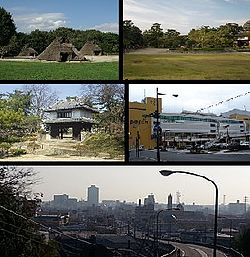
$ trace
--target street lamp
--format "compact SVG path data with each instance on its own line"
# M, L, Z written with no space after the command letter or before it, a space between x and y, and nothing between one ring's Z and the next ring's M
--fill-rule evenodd
M179 208L171 208L167 209L163 209L157 212L156 221L156 238L157 242L156 247L157 245L156 249L157 247L157 257L158 257L159 253L159 214L164 211L177 210L179 210ZM176 219L175 215L172 215L170 216Z
M159 130L160 126L159 121L159 95L166 95L163 93L159 93L158 90L158 86L156 89L156 120L157 136L156 134L157 138L157 162L160 162L160 156L159 141ZM178 94L174 94L171 96L178 97Z
M213 251L213 257L216 257L217 239L217 230L218 208L218 188L215 182L212 180L206 177L205 176L190 172L184 171L178 171L166 170L162 170L160 171L161 175L165 176L169 176L176 173L191 175L198 177L200 177L212 183L215 187L215 209L214 226L214 234Z

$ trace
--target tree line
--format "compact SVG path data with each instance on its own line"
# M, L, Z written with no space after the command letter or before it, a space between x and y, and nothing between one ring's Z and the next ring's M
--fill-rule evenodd
M242 27L236 23L229 23L216 27L203 26L197 29L193 29L186 35L181 35L181 33L174 29L167 29L165 32L159 23L154 23L151 28L143 32L130 20L125 20L123 23L123 47L124 51L132 49L147 47L161 48L178 49L188 50L189 49L222 49L235 47L235 42L239 36L250 36L250 21L246 22Z
M17 32L16 27L11 14L4 9L5 8L0 7L0 57L9 56L14 56L18 55L23 47L26 46L34 48L39 54L57 37L63 37L70 41L78 50L88 41L93 41L97 43L102 49L104 53L109 54L115 54L119 52L119 38L118 34L110 32L103 32L93 29L85 31L71 28L61 27L51 31L41 31L37 29L29 33Z

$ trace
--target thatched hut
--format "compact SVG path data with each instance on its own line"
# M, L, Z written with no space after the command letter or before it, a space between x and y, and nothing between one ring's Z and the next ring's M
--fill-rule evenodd
M87 41L81 49L80 52L81 55L98 56L103 54L101 53L103 53L101 48L96 44L92 41Z
M36 49L35 51L32 47L28 47L27 45L25 46L24 46L18 55L18 56L25 57L36 57L38 53L37 53Z
M76 60L86 60L83 55L79 55L79 53L72 43L67 42L64 38L57 38L37 57L39 60L56 61L63 62L67 61Z

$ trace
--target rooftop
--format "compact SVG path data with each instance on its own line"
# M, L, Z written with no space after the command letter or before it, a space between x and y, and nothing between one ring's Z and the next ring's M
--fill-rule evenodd
M49 112L60 110L78 109L84 109L93 112L98 113L98 110L87 105L83 99L79 97L67 97L66 100L61 100L56 103L48 108L48 109L44 111Z

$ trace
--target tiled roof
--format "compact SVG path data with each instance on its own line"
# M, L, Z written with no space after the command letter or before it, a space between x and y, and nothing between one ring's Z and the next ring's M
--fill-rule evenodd
M65 100L58 101L58 102L47 109L46 112L48 112L60 110L78 109L82 109L89 110L89 111L98 113L98 110L93 108L92 108L84 103L82 98L74 97L69 97Z

